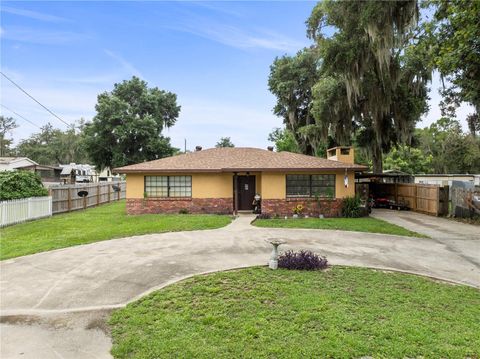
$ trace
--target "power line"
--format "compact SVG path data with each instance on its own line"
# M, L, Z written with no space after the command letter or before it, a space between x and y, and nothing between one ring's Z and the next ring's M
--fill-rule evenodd
M33 100L47 111L52 115L62 122L68 126L70 126L70 124L65 121L48 108L41 103L31 95L19 85L16 83L1 71L0 70L1 75L2 75L8 80L25 94Z
M14 111L6 106L2 104L0 104L2 107L11 112L17 116L28 122L34 126L40 129L42 128L33 122L29 120L23 116Z

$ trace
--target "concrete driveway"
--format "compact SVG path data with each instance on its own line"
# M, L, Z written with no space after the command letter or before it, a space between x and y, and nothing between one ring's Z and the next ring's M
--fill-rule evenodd
M138 236L95 243L27 256L0 262L1 276L1 358L109 358L110 341L105 321L112 309L121 307L149 292L191 275L246 266L266 264L271 249L264 239L272 237L286 238L289 243L282 248L311 249L326 255L332 264L362 266L400 270L480 287L480 241L478 237L461 240L459 231L451 241L447 238L424 239L355 232L290 229L264 229L251 226L252 216L242 216L226 227L215 230L169 233ZM389 221L388 215L377 211L374 216L383 216Z

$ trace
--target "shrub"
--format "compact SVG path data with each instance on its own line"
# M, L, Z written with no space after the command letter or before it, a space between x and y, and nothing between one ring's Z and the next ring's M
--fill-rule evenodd
M318 255L311 251L303 250L296 252L290 250L281 254L278 259L278 264L279 268L291 269L300 270L318 270L325 269L328 265L327 259Z
M189 214L189 210L185 208L183 208L179 210L179 214Z
M257 219L271 219L271 215L267 213L260 213L262 214L258 214L256 218Z
M355 218L360 216L361 212L360 203L360 199L357 195L353 197L347 197L343 199L342 208L342 216L344 217Z
M48 190L44 187L38 174L28 171L18 170L20 171L6 171L0 172L0 200L6 200L19 199L33 197L48 196Z

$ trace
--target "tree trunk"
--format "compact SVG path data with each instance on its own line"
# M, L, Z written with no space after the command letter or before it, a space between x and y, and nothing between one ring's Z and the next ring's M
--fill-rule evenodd
M373 145L372 157L373 167L373 173L376 174L382 174L383 172L383 160L382 151L379 145L375 142Z

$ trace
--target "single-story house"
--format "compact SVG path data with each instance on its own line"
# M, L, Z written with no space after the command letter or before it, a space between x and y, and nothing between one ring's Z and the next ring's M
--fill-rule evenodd
M197 146L197 151L113 169L117 173L126 174L127 187L126 192L128 214L157 213L177 213L183 209L191 213L233 213L252 210L252 203L256 194L261 196L261 213L284 215L291 215L294 207L300 204L304 207L304 214L312 215L336 216L340 214L342 198L355 195L355 172L364 170L367 168L353 163L353 148L341 147L330 149L329 153L333 160L286 152L274 152L272 147L267 150L256 148L215 148L203 150Z
M42 183L46 186L60 182L60 175L62 168L55 166L41 165L34 161L26 157L0 157L0 171L19 170L29 171L37 173L41 177Z
M16 170L34 167L34 166L38 166L40 165L36 162L26 157L0 157L0 171Z

